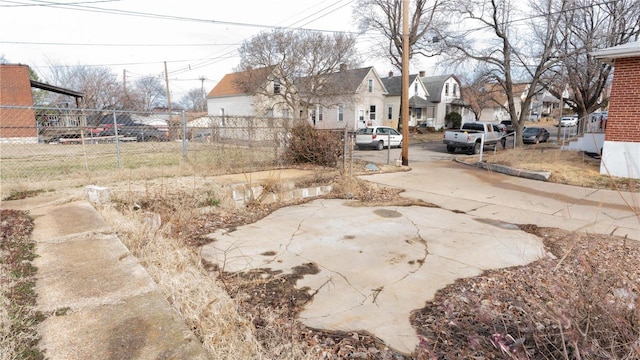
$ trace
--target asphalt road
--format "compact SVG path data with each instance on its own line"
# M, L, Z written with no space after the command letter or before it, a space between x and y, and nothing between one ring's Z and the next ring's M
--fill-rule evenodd
M451 160L457 157L469 156L459 150L454 154L449 154L446 150L446 146L439 140L437 141L432 141L409 145L409 164L415 161L422 162L445 160ZM397 159L401 159L401 149L394 148L390 149L385 149L381 150L369 149L353 151L353 158L360 160L369 161L382 164L395 164ZM550 137L547 143L558 143L558 128L552 125L536 125L545 128L550 132ZM562 145L564 137L565 140L576 133L577 127L567 127L559 129L561 135L559 145ZM514 147L514 136L508 136L506 146L508 149ZM484 152L494 151L494 146L485 146ZM503 151L502 147L498 145L496 151ZM525 144L525 146L536 146L529 144Z

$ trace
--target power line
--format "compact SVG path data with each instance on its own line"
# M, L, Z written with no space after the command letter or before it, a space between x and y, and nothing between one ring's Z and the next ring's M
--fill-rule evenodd
M28 45L62 46L81 46L83 47L88 46L111 47L198 47L221 46L228 46L235 45L237 44L217 43L193 43L189 44L179 43L157 44L139 43L135 44L113 43L73 43L51 42L37 42L15 41L0 41L0 43L5 44Z
M16 1L12 1L4 0L1 2L17 4L15 5L0 5L0 7L7 7L5 8L14 7L44 7L49 6L51 5L41 4L27 4L20 2ZM71 3L58 3L56 4L63 5L70 5L91 4L98 3L115 2L119 2L122 0L99 0L95 1L87 1Z
M111 14L117 15L168 20L205 23L232 26L253 27L257 28L272 29L280 28L278 26L262 24L237 22L209 19L160 14L127 10L112 9L94 6L80 5L73 3L68 4L41 0L28 0L43 6L72 10L76 11ZM317 29L304 29L307 30L321 32L336 32L336 31ZM15 1L13 3L26 4Z

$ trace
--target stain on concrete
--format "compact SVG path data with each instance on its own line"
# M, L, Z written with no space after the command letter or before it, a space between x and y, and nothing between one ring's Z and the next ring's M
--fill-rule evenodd
M373 211L374 213L375 214L381 217L386 218L398 218L402 216L402 214L396 211L387 209L378 209Z

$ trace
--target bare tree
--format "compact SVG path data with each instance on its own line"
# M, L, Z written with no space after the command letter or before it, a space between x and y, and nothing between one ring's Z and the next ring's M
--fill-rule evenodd
M84 107L90 109L118 109L122 107L122 85L117 76L109 67L77 65L72 66L58 65L50 65L50 76L46 78L46 82L58 86L84 93ZM49 103L53 105L58 105L62 102L69 102L68 96L50 93Z
M300 113L305 116L311 106L337 93L339 90L325 85L324 80L343 66L350 67L357 64L356 41L354 36L344 33L325 34L306 30L284 30L280 29L261 33L243 43L239 50L241 57L241 62L237 69L245 75L239 79L238 85L246 92L264 96L280 102L293 111L296 116Z
M587 0L573 0L570 8L566 8L560 19L559 34L557 46L558 54L561 64L557 66L543 79L545 87L557 98L569 94L564 99L565 103L582 118L588 114L600 108L606 108L609 99L604 92L612 71L612 67L593 58L590 53L596 50L621 44L638 39L640 32L640 3L636 0L601 1ZM536 13L543 17L545 9L534 8ZM555 5L558 11L560 5ZM565 92L566 87L569 91Z
M483 109L500 104L496 99L494 90L490 83L489 83L485 74L481 72L477 72L470 77L469 78L461 77L462 84L461 87L461 93L462 97L469 105L470 110L474 115L476 121L479 121L481 117Z
M402 0L358 0L354 7L354 17L358 20L361 30L366 31L371 30L382 35L385 39L378 50L379 54L389 59L397 69L402 70ZM440 15L447 0L410 0L409 43L410 50L409 59L413 58L414 54L430 57L439 54L439 49L436 44L440 41L437 35L436 28L444 25L444 18Z
M460 22L442 30L440 36L449 49L453 51L454 60L460 63L472 60L485 67L490 81L502 88L506 97L506 104L501 105L508 111L518 134L522 133L528 109L532 100L541 89L540 81L543 75L559 61L555 46L559 23L559 19L565 8L568 0L559 0L559 8L554 8L555 0L546 0L539 2L538 8L545 9L545 16L530 17L531 9L523 6L520 2L507 0L466 0L456 3L455 7L450 9L450 14L458 14ZM529 85L521 94L515 85L525 80ZM517 145L522 145L522 137L516 136Z
M132 91L129 92L129 96L133 99L133 107L137 110L150 111L155 107L164 105L166 102L166 90L162 82L158 76L152 75L148 75L137 79L134 82Z
M188 110L202 112L207 110L206 102L203 96L202 89L200 88L193 88L181 98L180 103L183 108Z

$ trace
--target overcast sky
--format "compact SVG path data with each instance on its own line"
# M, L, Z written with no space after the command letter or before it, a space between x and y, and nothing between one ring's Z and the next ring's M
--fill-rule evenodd
M331 31L358 31L352 16L353 0L117 0L0 0L0 52L9 62L27 64L46 79L50 65L101 65L110 67L121 77L125 69L128 82L145 75L158 75L164 80L164 62L167 61L172 97L176 101L190 89L200 87L202 83L198 78L205 77L204 86L207 93L227 73L232 72L239 62L236 49L242 41L273 26L313 29ZM371 47L372 36L360 36L359 44L364 66L374 66L381 76L385 76L392 67L387 60L373 59L367 49Z

